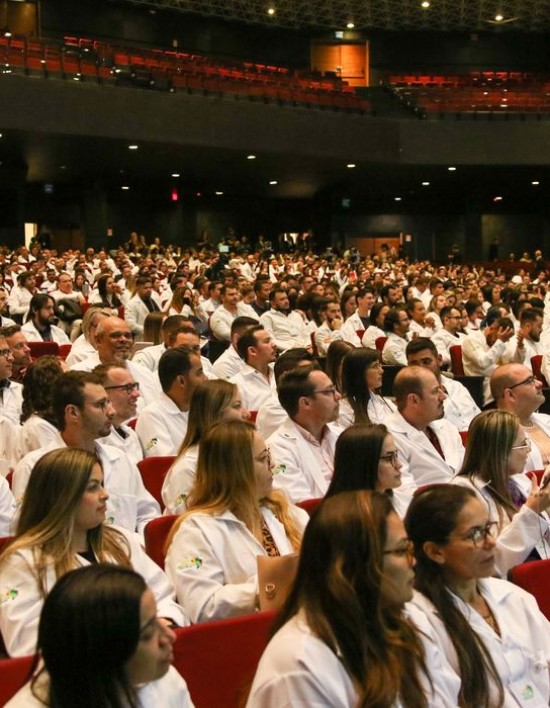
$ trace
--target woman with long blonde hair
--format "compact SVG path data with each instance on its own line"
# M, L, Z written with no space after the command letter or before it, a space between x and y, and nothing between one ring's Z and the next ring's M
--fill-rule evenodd
M290 504L283 492L272 490L272 466L269 452L264 441L249 423L242 421L230 421L214 426L201 441L195 485L187 501L188 510L174 525L167 543L166 571L175 587L178 600L187 609L192 623L196 623L254 612L258 606L257 555L278 556L298 551L308 516L304 511Z
M103 471L96 457L87 451L74 448L64 448L48 452L37 462L31 474L23 500L15 539L0 556L0 586L7 589L0 605L0 630L10 657L34 653L39 616L43 602L56 580L72 569L85 565L106 562L132 568L142 575L152 589L159 604L159 614L180 625L187 623L183 610L173 602L173 592L164 574L144 552L138 537L122 529L104 524L108 516L108 493L103 486Z
M249 412L243 405L238 386L225 380L217 379L200 383L193 393L190 404L187 430L176 459L170 468L164 481L161 494L165 505L165 514L179 514L185 511L187 498L193 486L196 473L200 441L213 426L220 421L237 420L248 420Z
M522 562L535 550L535 557L547 557L549 547L546 538L550 525L544 511L550 507L550 487L540 490L535 478L523 480L516 476L522 473L531 448L531 443L517 417L507 411L492 410L483 412L474 418L470 424L462 468L452 482L473 490L488 509L490 521L496 523L498 531L495 568L502 577L514 566Z

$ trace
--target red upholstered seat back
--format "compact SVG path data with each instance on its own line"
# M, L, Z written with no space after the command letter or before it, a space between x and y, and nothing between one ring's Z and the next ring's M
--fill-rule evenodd
M164 504L162 499L161 492L164 480L168 471L175 459L175 456L157 456L143 459L137 464L144 484L146 488L150 493L159 503L162 511L164 509Z
M535 596L542 613L550 620L550 593L547 591L550 586L550 560L539 560L520 564L512 569L511 574L512 582L526 590Z
M179 516L175 515L168 515L154 519L147 524L144 530L145 548L148 555L164 570L165 555L164 548L168 536L173 525Z

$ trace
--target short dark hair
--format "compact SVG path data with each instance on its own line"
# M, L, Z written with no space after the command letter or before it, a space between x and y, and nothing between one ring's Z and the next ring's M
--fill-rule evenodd
M468 300L463 306L466 311L467 315L470 316L476 312L481 305L480 305L479 301L475 300Z
M255 282L254 281L253 288L255 293L259 293L261 290L262 286L266 283L270 283L269 278L265 277L258 277Z
M84 407L84 390L86 384L90 384L103 385L99 376L92 372L78 371L69 371L64 373L57 379L52 398L52 411L56 426L62 432L65 428L65 410L68 405L73 405L82 411Z
M195 327L191 321L187 321L182 323L181 325L174 329L170 331L168 338L168 343L171 348L177 338L178 334L183 333L195 334L199 338L200 336L197 332Z
M278 385L280 379L283 374L295 368L303 361L308 361L313 365L317 365L317 361L313 355L305 348L294 348L284 352L279 356L274 365L274 373L276 384Z
M140 275L135 279L135 284L136 288L138 288L144 285L148 282L152 284L153 279L151 275Z
M17 324L7 325L0 328L0 336L4 338L8 338L21 331L22 331L21 325Z
M295 367L281 376L278 387L278 397L281 405L291 419L295 417L298 412L300 398L306 396L312 396L315 390L315 385L309 380L310 374L319 368L313 365Z
M406 356L417 354L421 351L428 349L437 359L438 355L437 349L435 345L431 339L424 337L418 337L408 343L405 350Z
M532 323L536 321L538 317L543 318L543 311L537 308L533 307L531 308L525 309L521 312L520 321L520 325L523 325L525 323ZM3 329L0 328L0 335Z
M191 367L191 355L198 356L192 349L186 346L178 346L169 349L162 354L159 361L158 374L162 389L165 393L169 390L177 376L187 374Z
M188 317L181 315L177 314L168 316L163 322L161 327L162 333L166 335L182 326L186 323L190 322L190 319Z
M240 316L235 318L232 322L231 327L231 337L236 334L242 335L243 332L250 327L254 326L258 324L257 320L251 317L245 316Z
M391 308L384 318L384 330L388 332L393 332L396 325L401 321L399 316L401 312L407 312L406 308L402 305L398 305Z
M279 293L282 293L287 294L287 292L284 288L278 287L276 287L271 290L269 294L269 302L272 303L275 299L275 295Z
M263 325L257 324L246 329L240 337L237 343L237 351L242 360L246 362L249 347L253 347L257 345L256 333L260 331L264 331Z

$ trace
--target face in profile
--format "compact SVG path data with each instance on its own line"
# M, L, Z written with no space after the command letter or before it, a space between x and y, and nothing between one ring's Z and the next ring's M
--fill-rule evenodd
M412 545L408 538L402 521L396 513L392 512L387 516L387 537L383 552L383 575L380 590L382 603L386 606L401 606L412 599L414 578L414 568L415 564Z

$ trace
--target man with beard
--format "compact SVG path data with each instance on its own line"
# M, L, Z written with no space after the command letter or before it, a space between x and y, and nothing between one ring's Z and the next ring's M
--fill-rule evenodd
M260 323L271 335L279 351L285 351L289 349L302 347L311 348L311 340L304 321L298 313L290 313L290 306L288 294L283 288L274 288L269 295L270 309L260 317Z
M100 321L96 331L97 350L87 358L71 366L71 370L84 371L91 371L100 364L117 363L124 365L130 372L134 380L140 384L140 397L138 401L138 413L147 405L158 399L161 390L157 372L153 372L129 360L131 355L133 339L128 323L117 317L107 317Z
M520 363L527 367L532 371L531 357L538 355L544 355L545 351L545 346L540 342L543 325L543 312L537 308L528 308L521 311L519 328L515 336L507 343L505 357L508 362L512 362Z
M28 367L31 363L30 349L27 342L25 335L22 331L21 326L17 324L0 327L0 335L5 337L12 354L13 359L11 380L21 383Z
M276 346L269 332L260 324L247 329L239 339L237 343L237 350L243 363L242 368L230 381L239 387L243 406L250 411L258 411L261 406L276 390L275 377L273 371L273 364L276 358Z
M421 366L408 366L400 370L394 381L393 391L397 407L397 411L388 416L385 422L387 429L393 436L401 463L402 485L399 489L412 495L416 488L427 484L448 482L460 470L464 454L464 449L458 430L444 418L444 403L446 395L433 372Z
M59 344L71 344L70 340L63 330L55 325L56 320L54 299L50 296L45 294L36 294L31 298L27 320L23 326L22 330L28 342L37 342L41 341L50 342L55 342Z

